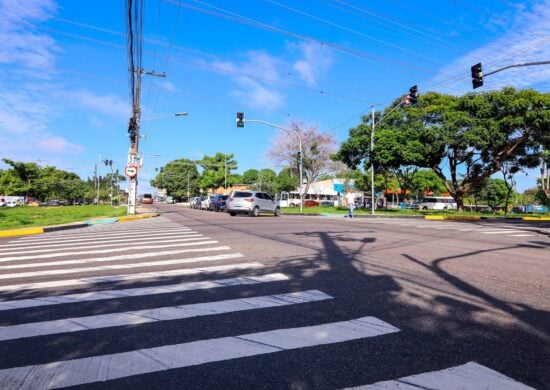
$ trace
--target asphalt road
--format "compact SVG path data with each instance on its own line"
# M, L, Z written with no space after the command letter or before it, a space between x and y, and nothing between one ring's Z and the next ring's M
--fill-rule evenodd
M151 219L0 241L0 383L2 388L39 388L74 385L84 388L250 388L339 389L394 380L384 388L448 388L457 377L465 388L550 388L550 223L536 223L433 221L412 219L270 216L255 218L160 205L161 217Z

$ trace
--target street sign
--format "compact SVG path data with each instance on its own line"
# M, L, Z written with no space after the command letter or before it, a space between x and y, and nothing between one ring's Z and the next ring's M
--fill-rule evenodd
M132 165L129 165L125 167L125 174L130 178L134 178L137 174L137 167Z

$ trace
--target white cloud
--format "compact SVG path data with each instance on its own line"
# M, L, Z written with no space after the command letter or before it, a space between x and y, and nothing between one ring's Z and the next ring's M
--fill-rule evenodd
M314 85L317 81L320 75L321 75L329 69L333 61L330 51L325 47L315 43L304 42L290 45L290 47L298 51L302 57L294 62L293 67L300 77L310 85Z
M477 62L482 62L484 74L514 64L550 60L550 0L542 0L530 8L522 7L518 8L515 19L509 23L508 32L486 45L458 59L448 66L440 70L437 76L429 82L431 89L454 94L461 94L471 91L470 72L470 67ZM484 80L484 88L493 90L508 86L519 88L539 87L548 88L550 84L550 65L522 67L508 69L488 76ZM465 75L456 82L457 75Z
M80 145L74 144L68 141L62 137L57 136L53 136L36 142L36 147L40 150L46 152L53 152L58 153L62 152L65 153L74 154L82 152L85 149Z
M116 117L122 119L128 119L131 115L131 110L130 103L116 95L97 95L88 90L82 89L68 92L58 92L59 97L65 98L70 102L82 107L91 112Z

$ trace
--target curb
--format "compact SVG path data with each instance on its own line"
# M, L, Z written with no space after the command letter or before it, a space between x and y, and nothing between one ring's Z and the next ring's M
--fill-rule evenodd
M481 220L481 216L452 216L432 215L425 215L424 218L428 220Z
M17 229L0 231L0 237L10 237L14 236L31 235L40 234L44 233L44 228L40 227L37 227L33 228L29 228Z
M16 229L6 230L0 231L0 238L5 237L13 237L20 236L41 234L45 233L73 229L82 228L100 224L120 222L125 222L142 219L156 217L160 214L157 213L149 213L141 215L135 215L112 218L101 218L88 220L84 222L44 227L39 227Z
M521 219L525 221L550 221L550 217L536 217L532 216L534 217L522 217Z

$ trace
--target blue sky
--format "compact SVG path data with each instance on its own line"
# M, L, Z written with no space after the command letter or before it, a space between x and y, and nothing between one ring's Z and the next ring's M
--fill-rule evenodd
M234 153L241 173L250 168L275 168L265 156L277 131L260 124L247 124L243 130L235 127L235 112L244 110L247 119L258 119L282 125L292 120L315 124L323 131L332 131L340 142L347 138L349 128L356 126L374 103L380 110L417 83L420 93L428 91L457 94L471 91L470 66L481 61L486 72L514 63L550 60L550 0L524 1L490 0L477 3L469 0L408 2L401 0L373 1L345 0L145 0L143 69L167 74L166 78L143 76L142 109L142 133L148 135L139 145L145 161L140 173L140 193L146 191L156 168L178 158L198 159L217 152ZM0 0L0 135L0 156L19 161L32 161L78 173L83 178L93 176L94 165L100 158L114 160L114 168L124 170L129 144L127 125L131 112L123 0L70 1L40 0ZM550 65L513 69L487 77L481 90L494 90L508 85L548 92L550 88ZM517 176L519 191L535 186L536 172ZM189 112L187 117L169 117L176 112Z

